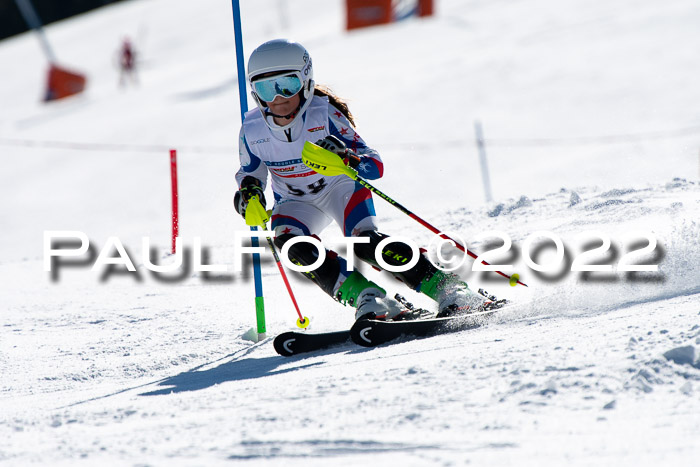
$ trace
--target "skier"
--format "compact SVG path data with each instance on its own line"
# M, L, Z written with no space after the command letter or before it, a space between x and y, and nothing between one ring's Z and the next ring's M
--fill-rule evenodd
M131 79L134 84L138 82L136 74L136 54L129 38L125 37L122 43L118 58L120 71L119 80L119 86L122 87L126 84L127 79Z
M369 239L369 243L359 243L353 246L357 256L378 269L374 249L388 235L378 232L371 192L346 176L324 176L313 171L302 163L301 154L304 143L309 140L336 154L365 179L373 180L383 176L383 164L377 151L368 147L355 130L354 120L346 103L325 87L315 84L311 56L301 44L282 39L262 43L249 57L247 76L257 108L245 113L239 139L240 167L235 177L240 189L234 195L235 210L244 217L248 201L256 194L265 207L264 191L269 173L274 197L271 221L275 235L274 244L279 248L296 236L315 236L334 220L342 230L344 235ZM333 251L327 250L325 261L313 271L304 274L335 299L356 309L355 318L399 319L407 311L394 301L385 298L386 291L356 270L348 271L346 260ZM412 289L423 293L438 302L440 316L481 308L486 301L482 296L474 293L457 276L437 269L422 252L416 265L406 271L391 273ZM413 257L413 250L403 242L391 242L382 250L382 258L391 266L407 265ZM305 266L315 263L318 257L317 249L309 242L300 242L290 246L289 257L292 262Z

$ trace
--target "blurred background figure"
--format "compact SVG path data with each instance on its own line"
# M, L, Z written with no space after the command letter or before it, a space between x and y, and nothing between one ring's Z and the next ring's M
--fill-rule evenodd
M130 80L132 84L138 84L138 81L136 69L136 53L129 38L125 37L122 43L119 53L119 67L120 71L119 76L119 87L125 87Z

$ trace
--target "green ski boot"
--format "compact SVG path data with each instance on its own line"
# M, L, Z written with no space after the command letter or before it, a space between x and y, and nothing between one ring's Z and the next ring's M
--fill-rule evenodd
M337 289L335 294L336 299L345 305L349 305L356 308L355 319L392 319L394 315L401 311L398 307L390 307L385 301L381 301L386 295L385 290L367 279L357 271L351 273Z
M437 269L422 280L418 290L437 302L438 304L438 317L450 316L455 314L470 313L482 310L484 306L485 298L469 289L468 285L457 276Z

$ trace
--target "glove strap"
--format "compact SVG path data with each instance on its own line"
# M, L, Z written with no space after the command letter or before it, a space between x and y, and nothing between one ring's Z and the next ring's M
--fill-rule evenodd
M347 150L345 155L343 158L344 164L354 169L356 169L359 165L361 161L361 160L360 156L349 150Z

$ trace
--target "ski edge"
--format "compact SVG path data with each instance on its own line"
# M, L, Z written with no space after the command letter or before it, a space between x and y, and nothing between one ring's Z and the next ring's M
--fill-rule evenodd
M426 337L446 332L455 332L481 326L480 318L484 318L492 315L501 310L496 309L456 316L403 321L358 320L351 328L350 335L354 343L366 347L374 347L391 341L403 336ZM381 332L377 329L382 327L385 331L395 328L392 332ZM369 337L369 332L375 331L374 339Z

